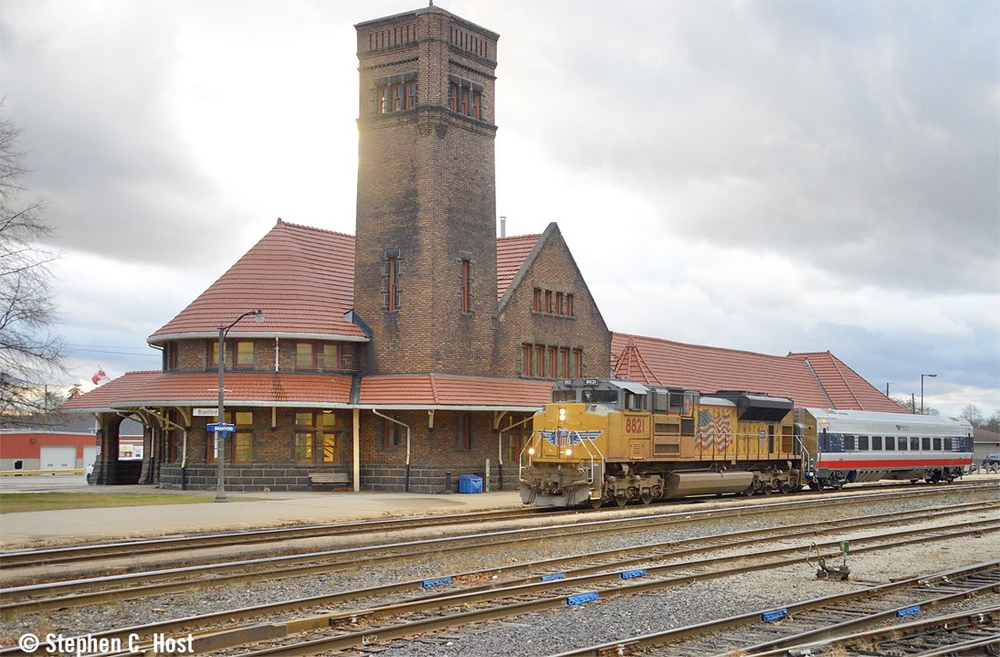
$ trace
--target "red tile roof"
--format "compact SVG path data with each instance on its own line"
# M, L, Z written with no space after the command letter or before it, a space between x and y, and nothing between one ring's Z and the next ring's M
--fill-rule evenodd
M497 300L501 299L511 283L525 262L541 236L540 234L498 238L497 243Z
M296 337L319 336L343 339L367 340L362 330L344 316L353 306L355 240L353 236L279 221L266 235L215 282L175 317L149 337L149 342L156 343L179 337L211 337L218 334L218 327L226 325L246 311L259 308L265 311L265 322L259 325L247 317L230 332L231 336L260 334Z
M177 405L215 407L218 399L218 373L179 373L139 372L125 375L63 405L63 410L92 410L98 407L120 409L142 406ZM226 404L245 406L349 406L352 379L350 375L287 373L260 373L226 372L224 379Z
M791 360L800 360L807 364L819 379L823 388L838 409L898 412L905 412L902 408L875 388L848 366L830 352L826 351L809 353L789 353L787 358Z
M367 375L362 380L359 405L375 407L448 407L476 409L516 409L533 410L539 408L551 399L552 382L436 374Z
M140 388L150 381L162 376L162 371L132 371L99 386L93 390L77 397L69 399L58 408L65 411L84 412L111 411L111 405L123 396L132 394L133 390Z
M613 333L612 340L613 367L617 376L642 383L692 388L707 393L723 390L744 390L788 397L798 406L860 410L900 412L904 411L830 353L808 354L790 354L784 357L676 342L627 334Z

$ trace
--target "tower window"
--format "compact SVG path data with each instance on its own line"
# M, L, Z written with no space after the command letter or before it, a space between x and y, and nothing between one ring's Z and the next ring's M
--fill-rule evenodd
M418 103L418 86L416 72L404 75L399 75L388 78L381 78L375 81L375 113L382 114L401 111L415 108Z
M384 299L384 308L389 311L394 311L399 309L399 297L400 291L398 286L399 272L399 259L398 255L390 255L386 258L385 281L385 285L383 289Z
M461 312L466 313L471 313L471 295L470 291L471 283L471 263L469 259L461 259Z
M449 85L448 98L448 106L453 111L477 119L481 119L482 87L465 80L453 79Z

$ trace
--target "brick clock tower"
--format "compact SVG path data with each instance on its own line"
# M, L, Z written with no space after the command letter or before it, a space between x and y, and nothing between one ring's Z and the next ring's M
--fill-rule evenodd
M494 76L498 35L433 6L415 11L357 24L360 81L359 150L354 301L357 314L372 330L373 336L364 370L382 372L442 372L458 374L487 374L494 359L495 339L492 324L496 307L496 273Z

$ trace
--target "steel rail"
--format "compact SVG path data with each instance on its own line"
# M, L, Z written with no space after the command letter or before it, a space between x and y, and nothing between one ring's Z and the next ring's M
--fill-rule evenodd
M608 583L621 581L621 573L609 573L598 576L587 576L553 582L542 582L526 587L512 587L484 593L458 594L427 601L404 603L361 611L319 615L286 623L270 624L272 634L265 640L287 640L292 633L314 630L334 631L336 622L354 627L335 636L300 638L293 643L245 653L249 655L312 655L328 651L341 650L469 624L523 615L567 605L575 595L583 594L598 599L602 593L607 596L636 594L698 581L718 578L788 565L787 559L777 558L759 564L735 566L705 573L684 575L642 582L632 582L594 591L591 587L600 580ZM426 612L449 605L463 609L474 603L486 601L490 597L495 598L496 606L435 616L384 626L367 625L357 629L362 623L398 614L405 610L409 612ZM882 550L908 543L951 539L965 535L973 535L982 529L910 539L862 548L868 550ZM222 632L194 640L204 650L213 650L231 646ZM518 596L543 591L565 591L558 595L517 602ZM991 531L1000 531L1000 521L996 521ZM732 556L718 559L732 561ZM246 634L234 636L237 641Z
M841 506L864 500L876 500L895 497L900 493L895 492L868 493L857 495L840 495L822 500L803 500L774 502L765 504L744 505L719 509L687 510L665 513L618 516L569 524L549 525L550 529L569 527L599 527L615 524L626 525L635 522L651 522L662 521L665 525L679 522L708 521L729 517L768 513L774 510L781 510L801 507L810 509ZM316 555L337 552L332 550L324 552L299 552L271 558L278 559L287 558L293 562L297 559L309 561ZM951 490L940 489L906 493L907 497L945 495L958 489L951 486ZM17 574L11 566L2 570L5 580L13 583L0 590L0 596L8 589L16 587ZM202 561L202 567L224 570L230 562L220 561ZM163 579L158 572L147 572L147 581L159 581ZM962 489L966 492L977 489L967 485ZM988 490L998 487L992 485L978 487ZM105 572L105 580L115 575ZM412 526L419 527L418 517ZM191 565L185 568L193 569L201 566ZM381 544L373 548L381 549Z
M762 623L764 616L775 609L765 609L720 619L716 619L695 624L559 653L551 657L600 657L610 655L628 655L640 650L647 652L668 644L674 653L685 648L677 642L707 635L724 630L740 629ZM972 577L982 573L998 573L1000 560L993 560L968 566L873 586L787 605L784 610L791 617L868 599L876 596L943 582L951 583L961 577ZM993 581L982 585L970 587L960 592L945 594L952 597L965 596L982 591L996 591L997 584ZM769 652L755 653L760 657L767 655L788 655L788 646ZM743 651L751 648L737 648L739 654L756 654ZM808 648L800 644L795 647Z
M873 516L848 521L830 522L825 521L769 529L734 532L725 535L674 541L665 544L637 547L542 560L538 562L510 565L459 574L452 577L453 584L486 580L486 584L464 588L463 592L481 591L506 586L536 582L539 574L551 569L555 565L569 561L591 561L587 564L562 574L573 575L606 571L611 567L605 559L626 554L632 554L630 561L614 564L618 567L655 559L678 559L688 555L703 554L706 549L721 551L748 545L756 548L762 535L779 533L768 540L787 540L805 535L813 535L818 530L842 529L860 525L870 527L876 524L890 524L891 520L876 522ZM344 601L401 591L419 590L426 580L416 580L353 591L349 591L180 619L88 635L100 639L121 639L131 635L146 636L157 634L165 635L181 630L206 627L293 612L301 612L309 607L325 606ZM922 510L906 512L908 516L919 519L954 514L943 511L936 514L929 514ZM695 546L709 542L717 542L721 539L734 538L738 539L705 548ZM533 571L535 576L514 580L509 577L513 574ZM671 546L674 550L666 554L648 554L649 551ZM21 654L15 649L0 650L0 655ZM724 557L713 560L717 563L728 561L732 557ZM690 565L681 563L672 567L682 569ZM446 592L428 597L440 597L451 594ZM677 550L680 545L688 545L687 549ZM914 530L922 535L928 530ZM594 564L594 559L606 562Z
M989 628L987 636L979 636L966 640L962 640L919 652L920 657L953 656L964 654L985 655L987 647L1000 646L1000 604L973 610L969 610L850 634L840 634L840 628L832 627L822 640L807 642L783 642L783 647L762 651L753 646L739 650L736 654L760 657L784 657L792 650L799 654L821 654L817 650L849 649L852 644L865 643L869 645L881 643L898 643L904 639L910 641L921 636L938 635L960 629L987 624ZM974 595L991 590L996 593L999 588L995 585L981 587L961 593L955 593L948 597L955 598ZM947 601L943 595L941 599L928 600L920 606L931 608L945 604ZM894 615L897 610L890 610L882 614L873 615L872 623L880 622L884 617ZM714 657L732 657L733 653L724 653ZM850 631L851 627L844 627L843 631ZM856 626L865 625L859 621Z
M25 565L32 566L111 558L226 546L236 546L322 537L390 531L494 521L515 520L551 512L546 509L532 509L505 511L490 511L370 520L364 520L299 527L290 527L180 536L14 551L0 553L0 568L7 569Z
M377 546L360 546L300 555L252 559L205 566L195 566L0 589L0 618L22 612L95 604L182 591L209 583L213 585L246 579L275 579L330 571L345 567L356 567L360 556L368 563L466 549L470 543L481 547L485 538L493 539L491 546L510 545L597 532L620 531L622 522L636 525L628 529L632 532L647 531L669 519L670 523L695 521L689 514L669 514L665 517L638 516L624 520L603 520L580 524L510 530L396 543ZM892 524L902 519L964 513L998 506L997 502L972 502L940 508L923 509L854 518L855 522L870 526L880 518L884 524ZM747 536L799 527L814 531L827 529L832 522L848 523L851 517L837 521L822 520L789 527L746 531ZM676 549L681 541L664 543L661 549ZM712 541L712 536L687 540L701 544ZM410 554L400 554L400 550L411 550ZM641 548L647 552L652 548L647 545Z
M603 510L582 509L560 510L534 508L423 516L412 516L375 520L362 520L339 523L177 536L0 552L0 568L9 572L13 568L100 559L104 559L217 547L246 545L350 534L419 529L427 527L464 524L485 521L517 520L535 515L560 517L589 514L608 514L617 510L637 512L648 507L636 506L622 509L614 508ZM889 487L895 489L853 493L848 491L831 498L829 492L803 491L811 499L775 502L763 505L741 506L734 509L715 509L680 513L713 514L738 513L737 509L772 508L778 506L817 503L811 497L828 497L821 504L843 504L844 499L874 499L897 496L903 488L907 496L925 496L946 495L954 492L996 489L999 484L974 482L912 491L909 484ZM701 502L700 497L669 502Z

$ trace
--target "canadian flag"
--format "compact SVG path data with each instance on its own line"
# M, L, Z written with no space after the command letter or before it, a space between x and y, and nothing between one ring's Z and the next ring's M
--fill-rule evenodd
M109 378L102 368L99 365L98 371L94 374L92 378L92 382L97 385L102 381L109 380Z

